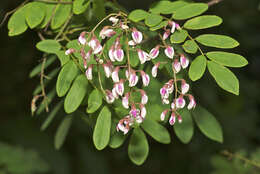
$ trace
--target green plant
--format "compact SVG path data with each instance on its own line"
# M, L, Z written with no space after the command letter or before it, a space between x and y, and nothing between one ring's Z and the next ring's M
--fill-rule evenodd
M239 43L234 39L228 36L216 34L200 34L200 30L218 26L222 23L222 19L214 15L201 15L208 10L208 4L202 3L190 3L183 1L160 1L152 5L148 11L137 9L128 14L119 5L101 0L86 1L82 0L65 0L61 1L37 0L36 1L22 4L10 18L8 22L9 36L15 36L24 33L29 27L37 32L41 40L36 44L36 48L44 53L42 62L31 71L30 78L40 75L40 84L35 89L31 107L32 113L37 115L42 113L44 109L49 112L49 105L58 94L60 100L49 114L42 126L42 130L46 129L58 111L64 106L65 116L58 129L55 138L55 146L58 150L63 144L74 117L79 114L82 119L94 126L93 137L94 145L100 151L108 145L112 148L119 148L124 142L128 134L131 134L128 149L130 160L140 166L148 156L149 146L144 131L160 143L167 144L171 142L170 134L164 126L168 119L178 138L184 143L189 143L193 135L194 128L193 119L203 133L209 138L218 142L223 142L222 129L215 117L202 106L196 106L196 102L191 90L191 82L199 80L204 74L207 69L218 85L225 90L236 95L239 95L239 83L237 77L226 67L244 67L248 62L244 57L234 53L226 52L226 50L237 47ZM47 84L58 75L55 87ZM57 68L56 59L60 61L61 68ZM41 104L35 104L41 100ZM179 123L175 123L177 119Z

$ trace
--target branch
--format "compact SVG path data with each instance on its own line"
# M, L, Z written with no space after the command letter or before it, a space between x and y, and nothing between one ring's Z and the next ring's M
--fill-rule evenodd
M212 6L221 2L222 1L224 0L212 0L208 2L208 4L207 2L208 6Z

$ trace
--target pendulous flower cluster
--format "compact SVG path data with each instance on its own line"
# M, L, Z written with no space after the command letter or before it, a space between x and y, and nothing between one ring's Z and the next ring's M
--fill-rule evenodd
M170 105L170 108L163 111L161 115L161 120L164 120L167 113L171 111L171 115L169 122L172 126L175 122L176 118L181 122L182 118L178 113L178 109L184 108L186 104L185 98L189 99L188 109L193 109L196 105L194 98L191 94L187 94L189 90L189 86L184 79L177 79L175 75L183 69L187 68L189 64L189 60L183 55L176 55L173 47L165 42L170 34L175 32L175 29L181 30L180 26L176 23L172 21L168 21L168 26L164 28L163 36L159 35L163 44L157 44L151 49L149 53L141 49L140 45L142 45L144 36L143 33L136 28L128 26L128 21L124 16L116 15L109 18L112 23L110 26L104 26L102 30L99 33L99 39L94 33L94 31L88 32L82 32L78 38L78 42L81 47L80 51L72 48L66 50L65 54L68 55L78 52L81 54L83 65L85 69L85 73L88 80L93 80L93 70L94 66L100 66L103 68L105 77L112 80L112 89L103 89L101 81L99 84L102 92L104 93L106 101L110 104L119 99L125 109L130 109L129 114L127 115L118 122L116 129L126 134L127 134L132 127L137 124L141 124L145 118L147 113L145 105L148 103L148 97L146 91L143 89L137 88L141 86L145 87L149 86L150 80L150 76L145 71L133 68L130 63L129 49L134 50L138 56L141 64L144 64L158 57L161 48L164 49L164 55L172 61L173 78L171 79L158 91L161 95L162 103ZM105 55L104 50L107 39L114 36L116 37L113 43L108 50L108 55ZM156 62L152 68L151 74L155 78L157 77L159 66L166 62ZM139 93L141 97L141 101L135 101L133 97L132 97L134 93ZM127 41L122 43L121 38L123 35L127 35ZM97 63L98 64L89 64L92 56ZM126 65L118 65L117 62L122 62L126 59ZM129 85L130 91L125 92L125 85ZM91 48L85 53L85 47ZM181 88L178 90L178 83L180 82ZM123 45L127 47L127 49L123 49ZM124 76L120 75L123 71ZM175 95L171 96L174 91ZM128 41L128 36L131 38ZM170 29L167 28L169 25Z

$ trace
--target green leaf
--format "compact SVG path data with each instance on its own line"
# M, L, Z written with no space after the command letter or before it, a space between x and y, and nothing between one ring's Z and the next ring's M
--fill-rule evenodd
M138 22L145 19L145 18L150 14L145 11L140 9L138 9L133 11L128 15L128 17L129 19L135 22Z
M50 21L53 13L54 11L54 9L57 5L56 4L46 3L41 2L42 6L42 8L43 8L45 12L45 16L42 22L39 26L39 28L43 28L47 26L47 25Z
M145 119L143 123L141 125L142 128L152 137L157 141L164 144L169 144L171 142L170 135L168 131L165 127L153 120L149 119Z
M62 66L66 64L70 59L70 56L69 55L65 55L65 51L61 50L59 51L57 51L56 54L58 57L60 61L61 65Z
M139 60L139 59L138 55L136 51L129 50L130 64L133 68L134 67L138 66L140 61Z
M164 27L168 25L168 22L167 21L163 21L157 25L150 28L151 31L155 31Z
M184 25L185 28L188 29L195 30L208 28L218 26L224 21L219 17L214 15L206 15L202 16L196 17L187 21Z
M48 40L43 40L37 43L36 46L38 50L48 53L55 53L61 49L61 46L59 42L55 40L50 40L46 39Z
M42 63L39 64L30 72L29 77L32 78L40 73L42 68ZM50 65L56 60L56 56L52 55L50 56L46 59L46 60L44 68L45 69Z
M91 1L93 2L93 13L95 14L95 18L96 16L98 20L102 20L106 15L105 10L105 4L104 0L95 0Z
M179 111L179 112L182 118L182 123L175 123L174 126L174 130L178 138L185 144L189 143L192 137L194 132L193 123L190 111L186 109L183 109Z
M115 149L121 146L124 142L127 136L128 135L124 135L121 133L116 133L112 136L111 136L109 144L110 147Z
M25 15L26 21L30 28L32 29L39 25L43 20L45 16L45 10L42 3L36 2L31 2L26 5L26 11Z
M71 116L65 116L65 117L59 126L57 130L55 135L54 144L56 149L60 149L63 144L65 140L69 130L71 126L72 120L73 117Z
M162 20L163 19L162 16L155 14L149 14L145 19L145 24L150 27L152 27L158 25Z
M26 6L25 6L21 8L20 8L16 11L13 13L8 22L8 31L9 29L8 35L11 36L15 36L21 34L26 31L28 27L26 23L25 14Z
M64 105L64 109L66 113L71 113L73 112L79 107L85 96L87 91L88 82L86 77L85 74L80 74L75 80L65 99Z
M90 94L88 100L88 104L87 113L93 113L97 111L102 104L102 94L96 89L94 89Z
M71 4L58 4L55 10L55 12L51 22L51 27L53 30L57 29L63 25L70 15L72 6ZM71 0L62 0L65 2L71 2Z
M49 114L47 118L43 123L41 127L41 131L44 131L50 124L58 112L62 106L63 105L63 101L60 101L52 110Z
M219 123L214 116L201 106L197 106L193 112L192 114L194 118L196 123L203 134L207 136L209 138L215 141L222 143L223 141L223 136L222 129Z
M97 119L97 121L94 129L93 138L94 144L97 149L100 150L104 149L107 146L109 142L110 137L111 121L111 113L108 108L107 106L104 106L99 115Z
M185 52L189 53L194 54L198 51L198 45L194 42L196 41L190 40L189 40L185 41L185 42L182 46L185 51Z
M225 90L236 95L239 95L239 82L236 76L227 68L223 66L213 62L214 61L208 61L207 66L210 73L214 78L219 86Z
M215 62L224 66L233 67L242 67L247 65L248 63L248 61L242 56L237 54L225 52L220 51L216 51L214 52L208 52L206 55L208 58Z
M175 12L180 8L188 4L187 2L181 1L169 2L171 1L160 1L155 3L151 6L151 7L149 11L156 14L171 14Z
M204 3L190 3L190 4L183 6L185 7L180 8L177 10L176 11L172 16L172 18L173 18L177 20L182 20L187 19L192 17L197 16L203 13L208 10L208 5Z
M133 134L131 136L128 148L128 154L130 159L134 164L139 165L143 164L147 157L149 152L149 146L146 137L144 133L140 128L141 127L138 127L133 130Z
M90 4L91 1L89 0L77 0L73 1L73 13L77 15L84 13Z
M207 60L205 56L199 55L201 56L196 57L192 62L189 69L189 73L188 74L190 79L193 81L199 80L203 75L206 69L206 66Z
M79 73L79 69L78 68L73 61L69 61L68 63L64 65L59 74L57 80L56 87L57 95L60 97L64 96L67 92L69 89L72 82L78 74Z
M182 29L183 30L178 30L173 33L170 38L171 43L181 43L185 41L188 35L188 32L186 30Z
M239 44L236 40L228 36L223 35L211 34L205 34L197 37L196 40L200 43L206 46L220 48L234 48L240 45Z

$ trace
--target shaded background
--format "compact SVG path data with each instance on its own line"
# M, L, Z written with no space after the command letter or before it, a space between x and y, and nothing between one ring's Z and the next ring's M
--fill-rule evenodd
M69 174L98 173L141 173L145 172L153 174L158 173L203 174L209 173L215 170L212 160L213 156L217 155L223 150L228 150L234 152L241 150L241 149L250 153L254 153L257 148L260 148L260 114L259 116L260 86L260 46L259 42L260 38L260 13L258 9L259 0L226 0L210 8L210 10L206 13L215 14L223 18L224 22L221 26L214 30L208 30L212 32L225 34L237 39L240 43L240 47L235 49L234 52L241 54L248 59L249 65L241 69L231 69L238 77L240 81L240 96L234 96L220 89L208 74L194 84L194 90L198 96L200 96L199 102L210 110L215 115L222 125L224 134L224 144L219 144L209 140L196 129L195 134L190 144L186 145L182 144L171 130L172 143L168 145L162 145L149 138L150 150L149 155L147 160L142 167L138 167L131 163L127 154L127 142L120 148L115 150L108 148L102 151L95 150L92 141L91 128L78 119L73 124L63 148L59 151L54 150L53 141L55 132L60 120L58 117L45 132L40 132L40 126L46 115L42 115L32 118L30 112L30 104L32 97L32 92L39 82L39 78L29 79L29 73L41 58L41 53L35 49L35 45L39 40L37 36L33 31L29 30L23 35L16 37L8 37L8 33L6 25L0 28L1 60L0 69L1 79L0 94L1 98L0 103L0 142L15 146L20 146L26 149L31 149L38 153L41 159L48 165L49 173ZM145 0L134 0L128 1L122 0L117 2L129 10L139 8L147 9L148 5L155 1ZM21 2L17 0L1 1L0 12L1 19L6 12L14 8ZM4 156L0 154L0 158L5 158Z

